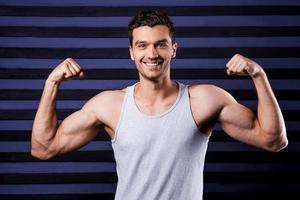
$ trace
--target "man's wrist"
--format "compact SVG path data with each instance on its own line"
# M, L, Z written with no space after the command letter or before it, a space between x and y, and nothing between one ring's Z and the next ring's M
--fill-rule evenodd
M59 85L60 82L56 80L54 80L49 77L46 79L46 80L45 84L52 86Z

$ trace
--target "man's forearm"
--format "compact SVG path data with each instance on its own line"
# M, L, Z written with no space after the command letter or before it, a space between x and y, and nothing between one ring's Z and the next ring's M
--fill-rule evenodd
M278 139L278 141L285 142L286 138L286 130L284 120L279 106L275 96L273 92L267 77L266 73L262 71L254 77L252 77L257 91L258 99L257 115L260 126L263 133L268 134L265 136L270 136L270 138L274 138L274 140Z
M46 80L43 92L37 112L34 120L32 132L32 140L34 140L42 145L47 145L54 137L56 133L58 126L58 122L56 110L56 98L59 86L59 83L50 80ZM34 141L32 145L35 145Z

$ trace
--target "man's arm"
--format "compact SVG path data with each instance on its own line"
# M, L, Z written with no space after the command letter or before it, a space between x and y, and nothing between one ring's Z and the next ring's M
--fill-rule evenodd
M72 59L67 59L56 67L51 73L46 81L41 99L34 121L32 131L32 146L31 153L33 156L43 160L48 159L56 155L64 153L78 148L87 143L95 137L101 124L93 111L93 106L94 102L92 98L82 109L72 114L68 117L59 125L56 110L56 98L59 87L60 81L71 79L75 77L79 77L83 75L83 73L79 65Z
M227 64L227 74L249 75L254 82L258 97L257 113L254 113L249 109L239 104L227 93L220 92L224 104L220 112L218 119L224 131L234 138L241 141L267 150L272 151L278 151L287 146L288 142L286 134L286 129L283 117L280 108L264 71L256 62L237 54Z

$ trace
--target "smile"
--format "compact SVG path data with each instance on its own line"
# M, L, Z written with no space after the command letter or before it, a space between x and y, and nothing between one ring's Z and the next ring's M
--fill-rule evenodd
M161 63L157 62L143 62L144 64L150 67L155 67L159 65Z

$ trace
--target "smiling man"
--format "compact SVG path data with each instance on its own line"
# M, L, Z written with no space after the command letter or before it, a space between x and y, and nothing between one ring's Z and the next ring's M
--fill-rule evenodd
M118 182L115 200L201 200L203 191L203 169L207 145L215 123L219 122L224 131L236 140L270 151L278 151L284 148L288 143L285 126L282 114L265 73L261 66L252 60L238 54L234 55L226 65L227 75L235 74L248 76L253 80L258 96L257 114L240 104L228 93L219 87L204 84L188 86L170 79L170 61L176 56L177 44L175 40L173 24L167 15L163 11L153 10L151 11L142 11L129 23L130 55L136 66L139 74L139 82L122 90L106 91L95 96L86 103L82 109L70 115L59 124L57 118L55 103L58 89L61 81L83 76L83 70L73 59L69 58L64 61L53 70L46 81L40 104L34 121L32 133L32 155L43 160L80 148L94 138L102 127L110 135L117 166Z

